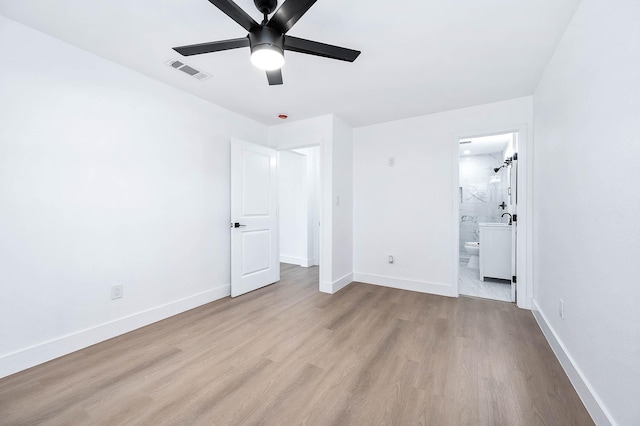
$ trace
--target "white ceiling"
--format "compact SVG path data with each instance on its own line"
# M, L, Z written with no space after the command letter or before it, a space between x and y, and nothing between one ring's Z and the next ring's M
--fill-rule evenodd
M392 0L384 1L358 0L319 0L290 31L290 35L361 50L361 56L352 64L288 51L283 71L284 86L268 86L264 72L250 65L248 48L189 57L182 61L213 75L201 82L165 65L168 60L180 57L171 47L245 36L247 32L206 0L0 0L0 13L10 18L265 124L280 124L277 114L287 113L292 121L334 112L354 127L513 98L532 94L544 68L580 0ZM251 0L237 0L238 4L259 22L261 17Z

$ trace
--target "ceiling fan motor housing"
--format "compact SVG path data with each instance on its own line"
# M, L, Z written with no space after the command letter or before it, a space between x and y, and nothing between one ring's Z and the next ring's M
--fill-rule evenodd
M249 36L251 53L257 50L268 48L270 49L275 48L284 56L284 35L279 31L267 26L260 26L253 29L249 32Z
M277 0L254 0L254 3L257 8L263 15L267 15L270 14L276 9L277 5Z

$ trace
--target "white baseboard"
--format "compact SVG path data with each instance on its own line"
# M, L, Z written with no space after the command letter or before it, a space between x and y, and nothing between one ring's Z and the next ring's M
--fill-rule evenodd
M381 286L425 293L453 297L457 297L458 295L456 289L447 285L397 278L372 274L360 273L353 273L353 281Z
M10 353L0 356L0 378L4 377L109 339L211 302L226 297L230 295L230 285L228 284L207 291L139 312L111 321L41 343Z
M298 265L304 267L308 267L313 266L313 259L309 259L298 257L282 255L280 255L280 262L283 263Z
M319 291L321 292L329 294L333 294L332 283L327 281L322 281L320 282Z
M353 282L353 273L349 273L335 281L321 281L319 291L325 293L330 294L334 294L352 282Z
M353 273L349 273L340 278L332 283L332 293L335 293L345 287L352 282L353 282Z
M522 300L523 301L518 301L517 306L522 309L532 310L532 298L527 297Z
M533 315L556 356L572 384L595 423L597 425L615 425L614 420L572 357L547 320L534 299L532 309Z

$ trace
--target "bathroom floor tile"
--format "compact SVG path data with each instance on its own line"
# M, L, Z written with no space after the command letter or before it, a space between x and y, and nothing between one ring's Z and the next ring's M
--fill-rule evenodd
M503 280L486 279L485 281L480 281L479 274L479 269L475 268L468 268L467 262L461 261L459 267L459 293L465 295L490 299L509 302L511 301L511 287L510 282Z

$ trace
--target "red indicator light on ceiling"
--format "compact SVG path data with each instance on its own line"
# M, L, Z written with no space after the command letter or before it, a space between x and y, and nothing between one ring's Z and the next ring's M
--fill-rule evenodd
M283 119L283 120L288 118L289 117L285 114L280 114L279 113L278 118Z

